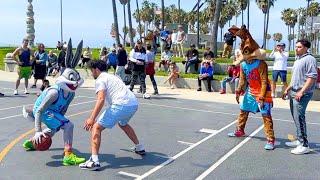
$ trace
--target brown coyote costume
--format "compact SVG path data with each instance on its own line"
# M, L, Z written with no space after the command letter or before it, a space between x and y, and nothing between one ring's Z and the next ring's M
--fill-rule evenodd
M244 25L240 28L233 26L228 30L234 35L240 37L242 41L240 46L241 54L236 60L235 65L240 64L240 77L239 86L236 90L236 99L239 104L239 100L240 94L244 94L243 102L241 103L240 110L237 127L236 131L228 134L229 136L234 137L241 137L245 135L244 129L250 112L254 113L261 112L263 118L264 124L264 128L266 136L268 141L264 148L267 150L273 150L274 146L275 136L274 138L273 123L271 113L271 109L273 105L273 100L272 102L270 83L268 79L268 67L265 61L266 55L264 50L260 49L259 45L258 45Z

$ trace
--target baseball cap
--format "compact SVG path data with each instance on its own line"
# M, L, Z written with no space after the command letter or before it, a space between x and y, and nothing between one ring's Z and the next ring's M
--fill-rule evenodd
M280 42L276 44L278 45L276 46L284 46L285 48L285 43Z

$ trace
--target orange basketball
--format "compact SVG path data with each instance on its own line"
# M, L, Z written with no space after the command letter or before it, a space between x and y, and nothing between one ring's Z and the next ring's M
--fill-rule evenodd
M46 137L42 136L41 139L41 143L37 144L33 143L35 144L33 144L36 150L39 151L45 151L49 149L52 143L52 140L49 134L46 134Z

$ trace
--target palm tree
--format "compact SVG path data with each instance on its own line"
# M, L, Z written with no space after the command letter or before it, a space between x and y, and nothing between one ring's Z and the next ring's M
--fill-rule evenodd
M161 4L162 18L162 30L164 30L165 22L165 9L164 0L161 0Z
M264 15L264 27L263 42L263 46L265 49L266 45L266 37L268 29L269 17L269 13L270 7L274 5L274 1L276 0L256 0L256 2L258 6L262 11Z
M282 39L282 34L280 33L274 33L273 36L273 40L276 42L280 42ZM275 44L276 44L276 43L275 42Z
M269 40L271 39L271 35L269 34L268 34L266 36L267 43L266 44L266 49L268 49Z
M294 27L297 22L297 13L294 9L288 8L289 9L284 9L281 13L281 18L285 23L288 27L288 37L291 33L292 29L294 29ZM289 43L288 41L289 47L289 52L291 48L291 40L294 40L290 38L288 38ZM293 34L294 36L294 33Z
M118 44L120 44L119 31L118 24L117 11L116 4L115 0L112 0L113 12L114 20L115 36L117 45Z
M131 2L132 1L128 0L127 8L128 14L129 28L130 44L131 48L135 47L134 46L134 42L133 38L134 40L133 32L134 28L133 30L132 24L131 9L131 5L130 7Z
M237 0L237 1L240 6L241 12L242 18L241 16L242 20L243 21L241 21L243 26L244 22L244 10L247 8L248 2L247 0Z
M180 25L181 23L181 13L180 0L178 0L178 17L179 21L178 21Z
M140 13L139 4L138 0L136 0L137 11L137 15L138 27L140 27L140 30L142 26L141 25ZM141 31L138 31L140 37L140 41L142 39L142 35Z
M126 26L126 14L125 7L128 2L128 0L120 0L120 2L123 6L124 20L124 29L128 28ZM122 31L124 32L123 39L123 44L125 48L126 46L126 36L127 32L126 31Z
M249 31L250 27L249 29L250 21L250 0L247 0L247 5L248 3L247 7L248 5L247 14L247 28Z
M313 53L316 48L316 43L317 41L315 40L319 38L316 37L316 33L313 31L313 27L314 19L313 17L318 16L320 13L320 4L317 2L313 2L309 5L308 3L308 7L309 6L307 11L307 15L311 17L311 37L310 39L312 43L311 42ZM309 1L308 2L309 4Z
M216 58L217 56L217 36L219 24L220 14L222 7L222 2L221 0L217 0L215 1L216 6L214 16L212 31L212 40L213 44L211 48L212 49L215 56Z

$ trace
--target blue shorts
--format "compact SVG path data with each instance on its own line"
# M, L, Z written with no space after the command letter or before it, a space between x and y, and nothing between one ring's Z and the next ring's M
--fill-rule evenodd
M54 132L58 132L60 129L64 124L69 122L69 121L65 116L60 113L49 110L47 110L41 117L41 122L42 122L50 129Z
M257 101L254 96L253 96L247 92L246 91L245 97L244 95L243 101L240 106L240 109L247 112L258 113L256 112L261 112L262 116L271 116L271 109L273 105L274 104L270 103L264 102L264 105L261 109L258 101L257 103Z
M114 127L116 123L119 123L120 126L124 126L128 124L129 121L133 116L137 110L138 109L138 105L130 106L124 106L116 105L112 105L111 107L107 109L102 113L98 119L97 123L105 128L109 128L110 129Z
M280 77L282 82L287 82L287 71L283 70L273 70L272 75L273 82L277 82L279 75Z

